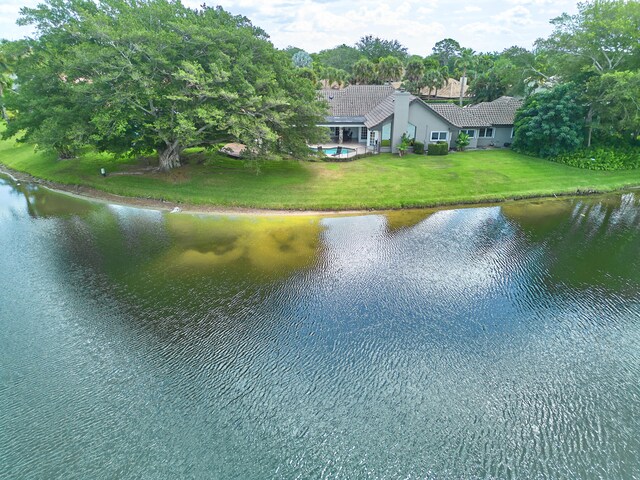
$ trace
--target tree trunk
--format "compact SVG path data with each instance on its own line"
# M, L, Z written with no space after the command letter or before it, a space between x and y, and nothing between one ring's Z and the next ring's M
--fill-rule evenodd
M587 131L587 147L591 147L592 130L593 112L593 108L591 105L588 111L586 121L588 130Z
M1 118L6 121L8 121L8 117L6 109L4 105L3 97L4 93L2 85L0 85L0 101L2 101L2 105L0 109L1 111Z
M463 101L463 96L464 86L466 82L466 67L463 72L463 75L461 79L460 85L460 89L459 106L462 107Z
M175 143L165 145L167 147L163 149L159 148L158 150L159 158L159 167L161 171L166 172L172 169L180 166L180 157L181 149L179 145Z

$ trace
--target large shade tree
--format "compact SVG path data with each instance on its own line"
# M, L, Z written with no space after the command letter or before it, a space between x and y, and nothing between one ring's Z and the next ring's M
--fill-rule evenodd
M391 56L403 60L408 56L407 49L397 40L388 40L377 37L373 37L371 34L363 37L356 43L356 47L359 52L368 59L373 62L376 62L385 57Z
M317 126L325 107L317 100L313 83L292 69L290 57L272 46L263 30L253 26L245 17L231 15L220 8L188 9L180 3L166 0L100 0L96 3L83 0L50 0L35 9L22 9L21 23L35 25L37 37L23 42L25 60L16 64L20 92L11 96L12 107L19 113L5 133L5 137L24 130L24 139L47 144L68 155L80 144L88 143L104 151L133 154L157 151L161 169L167 170L179 166L181 153L191 146L212 144L231 139L243 142L253 154L268 151L305 154L307 141L318 141L324 133ZM60 138L55 142L47 140L47 135Z

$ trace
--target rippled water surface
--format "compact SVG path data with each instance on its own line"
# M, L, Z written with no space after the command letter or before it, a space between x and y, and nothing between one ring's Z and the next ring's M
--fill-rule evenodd
M91 203L0 178L0 478L154 478L403 478L640 478L640 194L629 193L601 197L506 203L500 206L345 217L211 217L174 214Z

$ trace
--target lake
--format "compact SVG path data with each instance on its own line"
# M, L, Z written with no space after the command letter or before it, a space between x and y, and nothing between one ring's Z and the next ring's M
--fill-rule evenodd
M493 206L342 216L215 216L176 214L91 202L0 177L0 478L32 479L147 478L159 479L376 478L528 478L581 479L640 478L640 193L514 202Z

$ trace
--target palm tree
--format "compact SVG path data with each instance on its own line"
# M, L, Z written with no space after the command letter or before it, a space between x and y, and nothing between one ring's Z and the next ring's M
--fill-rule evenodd
M462 76L461 80L460 91L459 106L462 106L463 100L464 87L466 83L467 72L473 68L476 62L475 53L472 49L468 48L462 48L460 54L460 56L456 58L455 65L457 68L462 70Z
M437 96L437 92L439 88L445 86L448 80L448 76L447 67L442 67L440 68L427 70L424 75L422 82L425 86L429 88L429 95L432 89L436 89L435 90L434 96Z
M409 61L406 66L403 80L403 84L408 90L417 95L419 94L421 89L425 86L424 81L425 66L423 60L419 58L414 58Z
M376 76L376 72L375 65L368 60L363 58L357 61L353 66L353 79L355 83L362 84L370 84L375 83Z
M402 62L397 58L392 56L388 56L381 59L380 60L377 66L378 76L380 80L384 82L387 81L399 81L402 77L404 68Z

